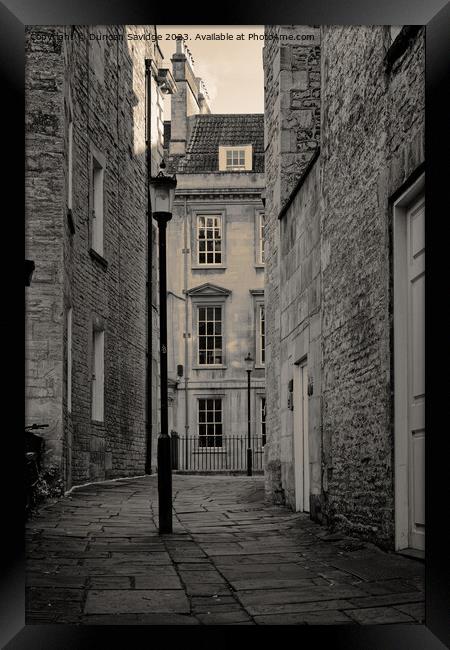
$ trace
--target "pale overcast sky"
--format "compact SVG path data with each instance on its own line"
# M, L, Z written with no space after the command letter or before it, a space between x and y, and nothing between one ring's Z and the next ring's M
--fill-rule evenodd
M171 69L170 59L176 48L176 40L167 40L167 35L186 34L190 37L185 42L193 57L195 74L204 80L209 95L211 112L216 113L264 113L264 87L262 59L263 40L253 39L252 34L261 35L265 32L262 25L254 26L204 26L187 26L157 25L157 33L163 35L159 44L164 55L164 65ZM214 34L219 38L221 34L233 36L233 39L221 40L201 40L195 36L206 36ZM239 34L244 34L244 40L236 40ZM165 119L170 119L170 112L165 115Z

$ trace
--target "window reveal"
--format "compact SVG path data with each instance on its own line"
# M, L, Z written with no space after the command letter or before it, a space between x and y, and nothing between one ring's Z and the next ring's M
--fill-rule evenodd
M264 304L259 304L259 342L260 362L261 366L265 364L265 308Z
M222 421L222 399L198 399L198 425L199 447L222 447L223 422Z
M231 171L245 169L245 149L239 150L226 150L226 166L227 170L233 170Z
M215 365L223 363L222 330L222 307L198 307L198 361L199 365Z
M197 239L198 263L203 265L210 264L222 264L222 229L220 216L197 216Z

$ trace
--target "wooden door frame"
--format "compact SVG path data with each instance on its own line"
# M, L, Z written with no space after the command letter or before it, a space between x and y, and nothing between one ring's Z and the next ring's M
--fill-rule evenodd
M301 448L299 446L300 423L299 419L300 415L304 421L304 414L303 407L301 411L298 407L298 389L304 385L300 380L303 367L308 365L308 359L306 355L294 363L294 380L293 384L294 390L293 400L294 410L293 444L294 456L294 470L295 492L295 508L297 512L305 512L304 507L304 502L305 498L304 489L305 477L304 472L305 456L304 441L305 433L303 429L303 421L301 424L302 431Z
M424 193L425 183L425 174L422 174L393 204L393 273L394 287L393 291L394 353L394 462L395 524L395 550L401 550L409 547L409 491L408 468L409 464L408 443L408 377L407 373L408 343L405 333L405 318L407 318L407 293L408 289L407 262L407 228L406 215L411 203Z

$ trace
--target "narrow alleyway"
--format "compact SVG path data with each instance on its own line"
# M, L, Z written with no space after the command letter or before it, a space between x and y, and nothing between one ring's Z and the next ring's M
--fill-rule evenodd
M264 503L263 477L173 476L174 534L160 537L157 528L157 476L87 486L44 508L27 525L27 624L65 623L74 624L295 624L355 624L418 623L424 619L424 565L417 561L382 551L373 546L339 535L331 535L305 515Z

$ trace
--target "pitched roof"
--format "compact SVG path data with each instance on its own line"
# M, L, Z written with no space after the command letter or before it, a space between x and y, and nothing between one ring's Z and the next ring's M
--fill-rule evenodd
M251 144L253 145L253 172L264 172L264 114L205 114L193 116L191 134L186 150L186 155L178 163L178 173L190 173L217 172L219 168L218 157L219 145L237 146Z

